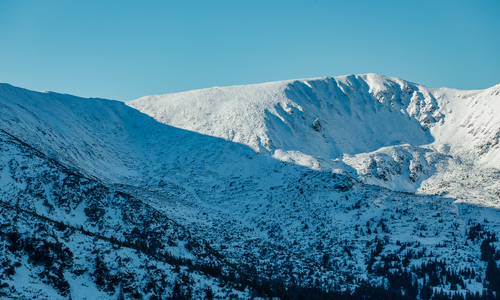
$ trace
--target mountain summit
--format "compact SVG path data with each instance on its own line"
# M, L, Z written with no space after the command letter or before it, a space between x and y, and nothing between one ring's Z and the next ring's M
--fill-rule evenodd
M147 96L127 103L46 92L38 93L0 83L0 219L3 275L0 279L0 295L13 298L93 299L189 299L277 297L282 299L383 298L388 295L396 299L450 299L454 297L490 297L500 292L500 282L491 274L497 274L499 221L500 138L500 85L485 90L465 91L444 88L433 89L399 79L372 74L272 82L245 86L219 87L165 95Z
M367 74L276 82L244 86L219 87L165 95L147 96L126 104L152 117L161 123L246 145L259 153L265 153L281 161L293 163L319 170L343 169L358 179L399 190L417 191L423 181L436 171L429 166L429 159L436 160L435 156L452 155L482 167L499 167L498 139L500 127L494 111L498 110L498 86L482 91L462 91L443 88L432 89L399 79L373 74ZM386 164L401 165L401 174L391 174L391 170L384 170ZM413 165L420 170L410 170Z

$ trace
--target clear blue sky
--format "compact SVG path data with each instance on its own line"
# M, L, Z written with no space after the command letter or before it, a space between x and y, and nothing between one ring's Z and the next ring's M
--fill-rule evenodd
M401 78L431 87L449 87L463 89L483 89L500 82L500 1L445 0L425 1L346 1L321 0L301 1L242 1L107 1L79 0L43 1L1 0L0 8L0 81L34 90L48 90L88 97L100 97L121 100L131 100L145 95L171 93L207 87L257 83L280 80L365 73L377 73Z

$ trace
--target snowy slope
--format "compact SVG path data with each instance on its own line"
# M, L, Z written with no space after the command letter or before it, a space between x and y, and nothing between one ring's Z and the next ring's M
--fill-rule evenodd
M227 148L237 147L221 139L213 138L163 125L120 102L101 99L88 99L53 93L38 93L2 84L0 102L2 108L0 128L38 149L48 156L88 176L110 183L127 184L131 182L136 184L147 179L156 167L157 159L164 163L175 164L178 159L187 160L194 165L211 165L217 168L215 161L221 162L227 160L227 164L237 169L245 166L235 166L232 161L241 155L252 156L250 149L243 149L235 151L222 151ZM210 155L199 155L208 151ZM204 158L213 154L206 162ZM220 168L225 169L225 165L221 164Z
M25 144L5 133L0 131L0 229L2 274L0 278L0 297L43 299L100 299L143 296L164 298L172 295L172 287L176 281L185 285L187 280L197 280L191 286L192 298L203 298L206 290L215 287L212 292L226 298L230 294L244 294L205 271L200 271L201 266L208 265L216 267L223 272L234 271L232 267L228 266L205 241L192 236L186 229L138 199L108 188L94 181L74 173ZM188 270L193 264L198 265L198 271Z
M391 78L374 74L277 82L257 85L212 88L181 93L144 97L126 104L153 117L162 123L248 145L257 152L265 152L277 159L302 165L312 169L329 170L341 169L368 183L380 185L396 190L415 191L430 177L436 174L435 162L457 157L479 167L500 167L498 143L500 121L496 112L500 107L500 85L481 91L463 91L448 89L431 89L396 78ZM442 175L449 170L439 170Z
M341 291L360 285L360 279L377 286L390 271L399 274L401 268L417 267L434 259L442 260L454 271L471 268L484 277L487 262L481 261L481 243L494 233L500 234L498 148L499 119L497 115L500 85L481 91L464 91L428 88L399 79L368 74L278 82L247 86L221 87L168 95L150 96L126 103L101 99L87 99L53 93L40 93L0 84L0 128L5 134L4 145L17 141L38 152L38 158L24 154L16 147L2 145L1 201L8 204L26 192L23 211L96 234L119 239L134 228L159 230L168 224L190 238L200 248L186 247L176 233L165 231L175 237L175 245L159 242L169 254L198 261L208 253L209 261L237 271L241 277L227 280L241 284L253 276L242 294L229 285L225 294L214 279L186 269L192 278L206 278L192 285L197 292L208 286L224 295L283 295L276 292L278 286L288 286L290 291L299 287ZM34 178L46 176L46 159L51 159L66 170L106 192L92 200L88 198L77 210L67 208L51 196L58 180L52 175L33 192L25 185L13 182L13 177L25 178L19 182L37 182ZM465 282L457 288L461 291L481 291L486 285L478 276L461 275ZM137 222L130 224L118 216L129 209L126 201L138 201ZM440 282L432 286L437 291L455 290L443 268ZM101 211L95 208L94 199L106 213L97 215L93 226L82 211ZM152 216L161 216L158 228L144 221ZM163 295L172 295L174 275L169 280ZM424 273L413 274L421 287L427 280ZM264 280L269 280L275 291L263 291ZM86 262L90 267L83 274L92 280L92 263ZM127 195L119 201L111 201L116 194ZM9 161L20 161L25 167L12 165ZM139 285L148 286L146 276ZM67 175L58 175L63 182ZM104 245L102 251L114 246Z
M416 144L429 143L432 137L420 129L427 124L433 110L432 101L421 101L428 93L425 89L400 80L392 81L376 75L367 75L362 77L349 76L338 78L322 78L310 80L288 81L256 85L206 89L174 94L144 97L126 104L153 117L162 123L244 144L259 152L265 150L280 159L293 161L303 159L303 163L298 162L309 167L318 167L318 160L329 165L330 161L343 155L369 152L385 146L406 143ZM420 106L419 100L424 106ZM405 132L400 128L406 128Z
M485 90L475 91L462 91L446 89L433 90L433 93L438 100L441 109L446 116L445 122L441 126L434 128L433 136L435 136L438 144L450 145L450 153L469 158L487 166L498 168L500 164L498 153L498 139L500 135L500 121L498 117L500 110L500 84Z
M34 146L49 156L90 175L99 178L109 178L137 176L137 157L132 155L128 145L136 145L139 141L133 129L135 121L141 121L123 109L123 104L119 102L100 99L86 99L48 92L44 93L39 93L13 87L6 84L0 84L1 128L27 143ZM133 122L123 122L126 118Z

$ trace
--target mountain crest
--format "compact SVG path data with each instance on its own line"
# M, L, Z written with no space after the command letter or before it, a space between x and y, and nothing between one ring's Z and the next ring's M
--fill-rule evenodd
M244 86L219 87L166 95L147 96L127 103L53 93L40 93L0 84L0 248L0 297L67 299L98 298L192 299L265 298L295 299L304 296L312 298L471 299L487 298L500 292L496 276L499 244L500 138L499 85L481 91L463 91L445 88L433 89L399 79L371 74L283 81Z

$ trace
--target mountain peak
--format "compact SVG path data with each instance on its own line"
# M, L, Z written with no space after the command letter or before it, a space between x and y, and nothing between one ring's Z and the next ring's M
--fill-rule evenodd
M420 102L417 107L410 110L413 92L420 92L425 97L429 95L425 89L402 80L374 74L365 74L295 80L244 86L206 89L181 93L144 97L126 104L151 116L162 123L244 144L259 152L265 150L273 155L278 148L284 151L297 151L318 157L326 160L338 158L344 153L353 153L371 151L401 140L414 141L429 140L421 130L412 130L410 135L399 131L392 124L399 123L408 128L423 126L422 114L427 108L421 109L422 105L426 106L432 100ZM313 124L318 118L324 130L315 132ZM380 136L375 139L368 138L375 129ZM379 115L384 117L385 123L381 123Z

